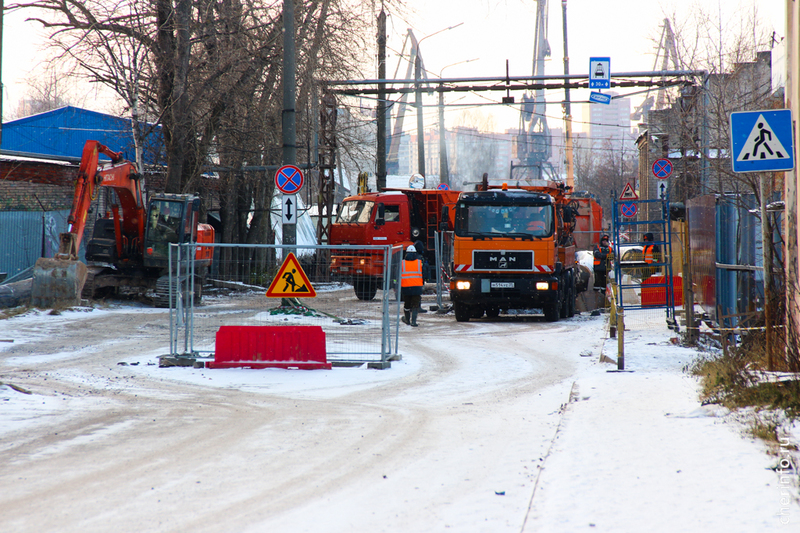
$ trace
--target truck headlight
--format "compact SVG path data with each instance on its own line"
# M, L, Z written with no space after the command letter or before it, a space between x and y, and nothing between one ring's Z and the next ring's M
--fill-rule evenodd
M536 290L545 291L545 290L549 290L549 282L543 281L539 281L541 282L536 282L535 286Z
M468 281L457 281L456 284L456 289L461 290L469 290L472 284Z
M359 264L362 265L366 264L366 259L363 258L359 260Z

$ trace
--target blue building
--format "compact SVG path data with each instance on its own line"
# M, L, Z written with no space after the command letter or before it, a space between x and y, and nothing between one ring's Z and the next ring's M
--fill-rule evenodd
M66 106L58 109L3 123L1 149L5 151L80 159L86 140L96 140L117 152L122 152L124 158L132 161L136 160L131 119L127 119L70 106ZM141 123L140 127L146 135L143 147L143 163L147 165L165 165L165 160L161 127Z

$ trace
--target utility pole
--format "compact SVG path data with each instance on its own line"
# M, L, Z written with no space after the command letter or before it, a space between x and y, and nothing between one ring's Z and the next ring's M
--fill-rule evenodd
M443 85L440 83L439 102L439 143L440 153L439 157L440 173L440 183L450 186L449 171L446 142L446 130L444 120L444 94ZM439 78L442 78L444 70L453 66L478 60L480 58L474 58L443 66L439 73Z
M295 111L296 93L295 35L294 28L294 0L284 0L283 7L283 26L284 32L283 45L284 49L283 80L282 144L283 142L282 157L284 165L296 165L296 115ZM296 224L282 224L282 245L296 245Z
M421 89L420 83L421 73L420 57L419 52L419 47L417 47L417 53L415 56L415 104L417 109L418 163L418 173L424 177L426 175L425 164L424 141L424 129Z
M772 173L760 173L760 207L763 267L764 303L765 337L766 341L765 346L767 358L767 370L771 372L775 370L772 345L773 327L773 303L774 299L773 288L773 280L772 227L767 208L772 192Z
M386 184L387 168L386 163L386 101L385 82L381 82L378 86L377 121L377 155L376 184L378 192L386 188ZM378 79L385 80L386 76L386 15L383 7L378 17L378 32L377 36L378 52Z
M440 183L445 184L449 187L450 184L449 175L446 142L446 132L444 122L444 91L440 91L439 94L439 164Z
M2 138L3 96L4 90L2 78L2 67L3 45L3 26L4 4L4 0L0 0L0 147L2 144Z
M574 188L573 153L572 124L570 95L570 91L569 87L565 87L564 117L565 121L565 159L566 183L568 187ZM562 0L563 29L564 65L564 72L565 76L569 76L568 35L567 28L567 0Z

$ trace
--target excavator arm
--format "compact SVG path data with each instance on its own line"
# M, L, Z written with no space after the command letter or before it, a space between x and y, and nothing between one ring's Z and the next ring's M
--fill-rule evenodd
M84 147L77 178L72 208L67 221L68 225L67 232L60 234L59 252L55 257L59 259L66 259L77 260L79 249L86 223L87 216L91 203L95 196L97 188L103 181L102 173L98 172L98 162L100 153L107 155L115 164L122 161L121 153L114 152L97 141L89 140Z

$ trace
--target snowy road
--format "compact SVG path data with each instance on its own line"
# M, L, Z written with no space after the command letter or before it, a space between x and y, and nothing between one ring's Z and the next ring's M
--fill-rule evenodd
M584 316L552 324L535 319L458 323L451 316L421 315L421 328L401 330L402 361L383 371L355 368L326 371L160 369L153 364L169 345L165 313L145 308L116 309L21 317L0 322L0 337L16 341L0 348L0 380L28 389L35 394L5 393L0 404L0 514L6 531L254 531L520 531L527 515L540 463L549 448L578 367L597 363L579 355L600 348L604 319Z

